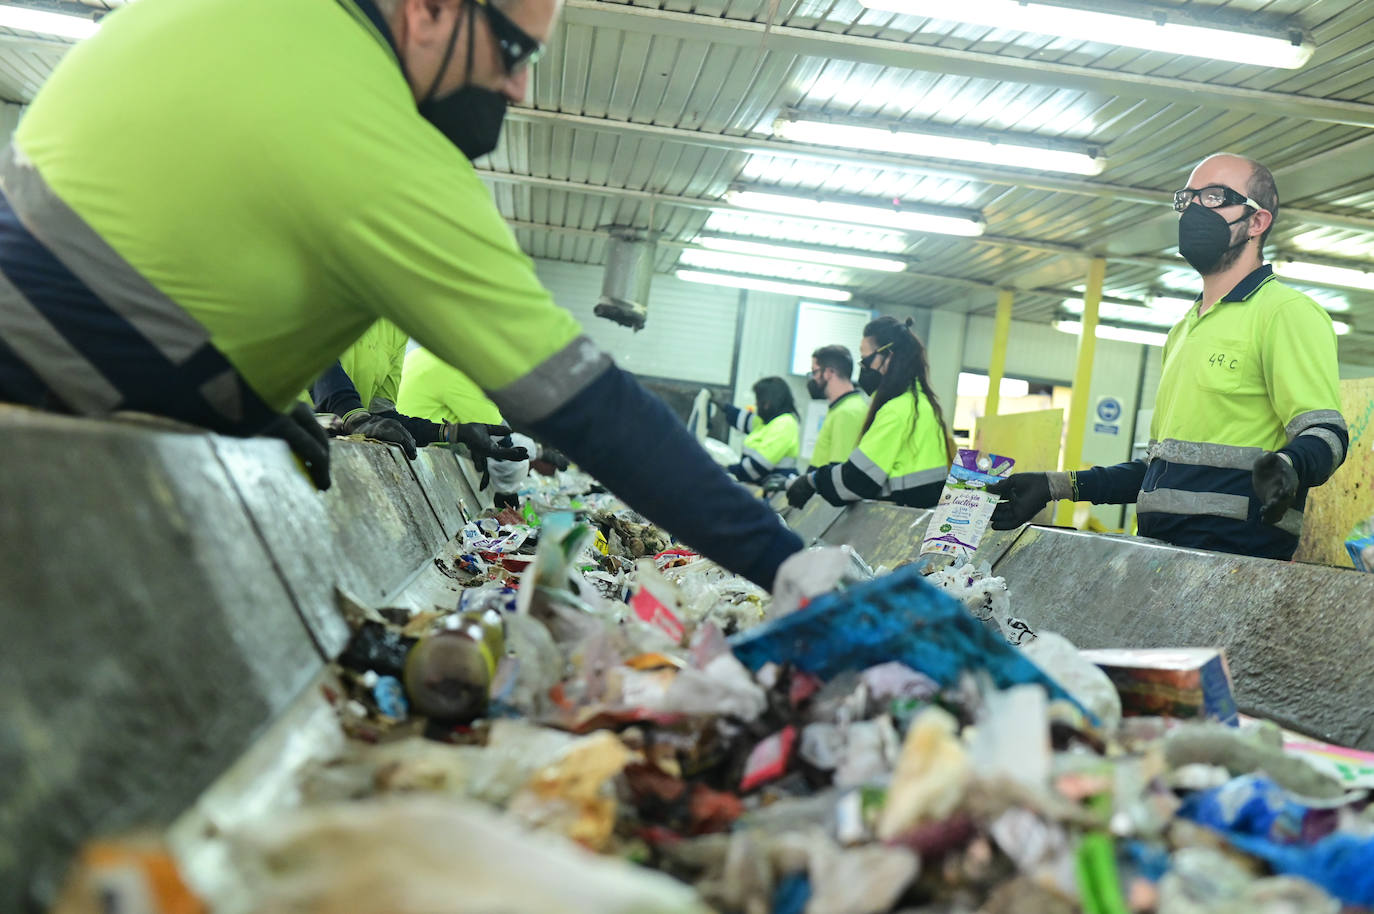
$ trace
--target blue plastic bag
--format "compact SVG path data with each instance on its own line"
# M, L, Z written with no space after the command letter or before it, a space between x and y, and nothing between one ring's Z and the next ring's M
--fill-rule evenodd
M1303 878L1317 885L1345 904L1374 906L1374 839L1336 832L1309 843L1301 843L1302 819L1313 811L1297 802L1265 777L1248 774L1219 787L1188 796L1178 815L1218 831L1232 846L1267 862L1277 873Z
M917 569L909 567L851 588L823 595L804 608L731 639L733 653L749 669L756 670L770 662L795 664L801 670L828 679L845 671L859 671L884 662L898 661L936 681L943 688L955 687L964 673L985 672L999 690L1022 684L1043 685L1051 699L1068 699L1096 725L1099 721L1029 659L969 613L960 603L927 582Z

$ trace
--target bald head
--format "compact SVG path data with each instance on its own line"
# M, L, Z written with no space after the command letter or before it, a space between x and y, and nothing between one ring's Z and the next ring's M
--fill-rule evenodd
M1279 199L1275 181L1269 169L1260 163L1247 157L1229 153L1218 153L1203 159L1194 169L1186 186L1196 188L1218 184L1234 189L1251 198L1270 214L1271 220L1260 236L1260 247L1261 253L1278 215Z

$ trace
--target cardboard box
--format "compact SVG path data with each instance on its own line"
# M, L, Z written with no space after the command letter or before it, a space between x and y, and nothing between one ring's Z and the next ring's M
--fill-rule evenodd
M1103 669L1116 687L1122 699L1123 713L1129 716L1157 716L1181 719L1213 719L1235 727L1239 725L1229 668L1223 650L1214 648L1177 648L1173 649L1113 649L1080 651L1081 656Z

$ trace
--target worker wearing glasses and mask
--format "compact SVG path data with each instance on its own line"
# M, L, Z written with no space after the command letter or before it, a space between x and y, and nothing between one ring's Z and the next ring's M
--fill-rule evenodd
M801 542L711 460L672 413L585 337L572 315L554 305L471 163L497 146L506 107L526 96L531 65L554 29L559 0L139 0L105 16L100 32L67 54L27 110L0 167L0 400L95 417L126 409L167 416L230 435L272 434L288 441L320 487L328 485L328 445L309 407L295 399L380 317L475 381L515 427L562 451L636 509L688 544L765 587Z
M1261 253L1280 208L1272 173L1258 162L1224 153L1203 160L1174 197L1180 253L1202 278L1202 290L1193 309L1171 330L1163 351L1163 368L1151 426L1151 441L1147 459L1076 472L1016 474L988 490L1004 497L993 519L994 528L1009 529L1027 521L1052 500L1071 499L1103 504L1136 503L1140 534L1182 546L1286 560L1292 557L1299 541L1307 490L1325 482L1344 460L1349 435L1340 411L1336 339L1330 317L1311 298L1280 283Z
M880 317L866 325L860 349L860 387L871 396L856 447L842 459L799 476L788 488L787 497L793 507L802 507L816 492L831 505L840 506L864 499L890 501L908 507L933 507L938 501L956 449L939 402L930 385L928 356L923 342L910 331L911 321L902 322L892 317Z
M811 372L807 382L808 393L813 399L828 401L827 414L819 431L810 459L810 469L842 461L847 458L857 444L868 412L868 403L852 382L853 360L849 350L841 345L833 344L817 348L812 355Z

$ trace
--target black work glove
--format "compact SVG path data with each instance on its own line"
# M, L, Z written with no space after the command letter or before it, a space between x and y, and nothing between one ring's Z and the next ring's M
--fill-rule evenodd
M503 437L510 435L510 428L479 423L447 423L443 425L445 439L453 446L461 445L465 446L476 468L481 475L480 488L484 490L490 485L490 476L487 465L488 460L517 461L527 460L530 456L525 448L510 446L502 444L493 434Z
M264 436L277 438L286 442L295 456L299 459L310 479L319 490L327 490L330 486L329 462L330 458L328 436L317 420L312 407L302 402L297 402L289 412L278 417L259 434Z
M509 508L518 511L521 509L520 497L515 493L506 493L496 492L494 498L494 506L499 509L504 509Z
M809 474L800 474L787 488L787 500L790 506L797 509L801 509L815 493L815 488Z
M554 477L557 472L569 469L570 461L560 452L546 446L541 446L539 457L531 457L530 469L546 477Z
M991 527L996 530L1011 530L1028 522L1051 502L1051 494L1048 476L1044 473L1019 473L986 487L986 491L1003 499L996 507L992 516Z
M1252 469L1252 484L1257 497L1261 504L1261 515L1264 523L1277 524L1284 516L1296 498L1299 482L1296 471L1289 461L1276 452L1266 452L1256 459Z
M413 436L395 419L375 416L364 410L354 410L344 417L344 428L349 435L358 434L375 440L399 445L409 459L414 460L418 454Z

